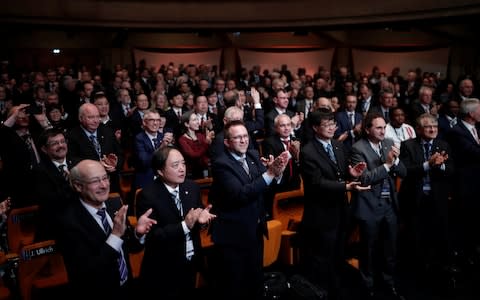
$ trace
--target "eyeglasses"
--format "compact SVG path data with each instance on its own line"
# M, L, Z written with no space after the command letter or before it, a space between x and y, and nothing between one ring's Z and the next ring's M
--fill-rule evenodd
M237 142L243 140L247 140L249 139L249 135L247 134L248 135L243 135L235 136L231 137L231 139Z
M145 119L145 121L150 122L161 122L161 119Z
M82 181L85 183L89 185L93 185L97 186L104 182L109 182L109 175L107 174L101 177L96 177L91 179L87 181Z
M320 127L325 128L330 128L328 129L334 128L338 125L337 124L336 122L332 122L334 123L321 124Z
M64 139L61 140L48 142L46 145L49 146L53 147L54 146L62 145L67 144L67 141Z

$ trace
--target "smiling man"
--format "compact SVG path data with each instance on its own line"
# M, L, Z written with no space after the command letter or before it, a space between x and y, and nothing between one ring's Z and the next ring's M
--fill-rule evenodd
M201 202L201 195L199 186L194 182L186 178L186 167L184 158L178 150L172 147L165 147L157 150L153 155L152 166L158 177L153 183L144 187L139 195L136 209L138 217L150 209L154 209L151 216L157 223L146 237L145 251L139 279L141 284L141 289L145 296L154 294L163 299L189 299L195 286L195 275L202 261L200 241L200 225L209 223L215 216L209 213L211 205L204 209Z

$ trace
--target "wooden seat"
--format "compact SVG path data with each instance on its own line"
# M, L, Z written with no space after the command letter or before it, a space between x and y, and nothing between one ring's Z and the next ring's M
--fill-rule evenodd
M275 194L272 211L272 219L280 221L281 225L281 235L280 258L283 263L287 265L292 265L298 262L298 250L293 245L292 240L296 233L296 226L301 220L303 213L304 206L303 201L304 191L303 184L303 180L301 180L300 188L295 190L283 192Z
M35 230L37 223L37 219L38 215L39 207L38 205L28 206L29 207L19 208L13 209L9 212L7 222L7 236L9 251L15 253L20 253L21 247L32 244L34 241L35 234Z
M20 260L18 266L18 281L20 293L23 300L30 300L34 291L38 291L44 289L49 289L66 285L68 283L68 279L62 255L57 251L55 241L53 240L44 241L22 247L20 254Z
M10 290L4 283L2 277L0 277L0 300L8 300L12 299L12 294ZM0 251L0 271L6 272L9 267L9 264L8 259L6 255L3 251Z
M279 254L281 242L282 229L282 225L280 221L276 220L271 220L267 222L268 232L269 238L264 237L263 267L268 267L277 261Z

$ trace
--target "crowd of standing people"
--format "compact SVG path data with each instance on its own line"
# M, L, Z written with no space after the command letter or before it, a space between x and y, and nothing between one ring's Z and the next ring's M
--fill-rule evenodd
M35 237L37 241L55 239L63 255L73 295L78 298L90 297L95 289L99 298L127 299L136 293L157 294L163 299L184 299L195 294L195 275L205 261L199 234L208 227L215 246L210 265L217 299L260 299L262 295L264 236L268 237L267 222L272 216L273 197L277 193L304 187L304 213L298 229L301 269L308 279L328 291L330 299L344 299L341 265L345 262L346 240L356 225L359 233L359 269L366 298L373 299L380 288L396 299L404 299L397 281L399 242L409 243L405 255L412 263L412 272L420 278L433 270L460 268L453 256L460 253L465 265L480 265L479 221L475 214L480 208L475 196L476 175L480 173L480 141L477 133L480 120L480 102L475 93L476 79L468 75L455 82L439 78L438 74L411 69L403 79L397 67L388 75L375 66L370 74L354 74L343 65L331 73L321 66L316 74L306 74L302 68L294 72L284 65L274 70L261 70L259 66L233 74L225 70L217 73L211 65L176 65L172 63L149 69L144 61L133 71L118 65L110 72L100 64L91 70L85 67L73 71L64 67L25 73L2 66L0 88L1 127L0 212L4 215L12 208L39 205L39 219ZM134 173L131 191L124 203L115 206L107 201L110 192L120 192L122 174L127 169ZM138 285L133 285L128 253L144 250ZM213 179L207 203L202 203L200 187L194 181L206 177ZM137 224L130 224L126 216L136 212Z

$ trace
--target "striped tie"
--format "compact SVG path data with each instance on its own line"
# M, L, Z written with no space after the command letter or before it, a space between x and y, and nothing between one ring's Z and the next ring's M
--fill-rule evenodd
M125 283L128 277L128 270L126 264L126 262L121 252L120 251L118 259L117 260L119 266L120 280L121 285ZM107 236L109 236L112 230L106 216L106 212L105 208L100 208L102 209L97 210L97 213L101 218L102 225Z

